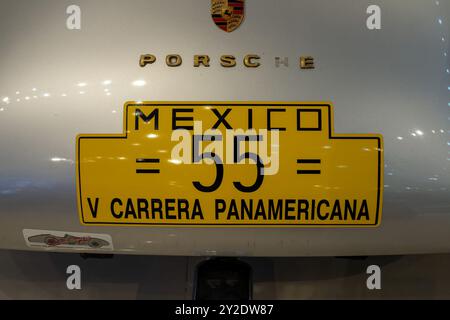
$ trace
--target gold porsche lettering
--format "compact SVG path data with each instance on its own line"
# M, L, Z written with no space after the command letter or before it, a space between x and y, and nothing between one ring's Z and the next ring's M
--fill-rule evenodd
M314 69L315 67L314 62L314 58L310 56L303 56L301 57L300 58L300 68L303 69Z
M260 63L255 61L260 59L259 55L251 54L250 55L246 55L244 58L244 65L247 67L251 68L255 68L260 66Z
M221 63L221 66L226 68L235 67L236 65L236 58L232 55L222 55L220 59Z
M177 67L181 65L182 63L182 59L180 55L176 54L166 55L166 62L167 66L172 67Z
M156 60L156 57L154 55L150 54L143 54L145 55L141 55L140 59L139 64L141 67L144 67L149 64L153 64Z
M210 66L209 61L210 63L210 59L208 55L195 55L194 58L194 67L200 67L198 66L202 65L206 67L208 67Z
M204 54L198 54L193 56L193 66L197 68L202 67L210 67L212 61L219 64L221 67L228 68L236 67L238 58L234 55L228 54L221 55L216 62L208 55ZM258 68L264 63L263 59L257 54L248 54L243 57L241 64L247 68ZM316 62L313 56L300 56L298 66L300 70L315 69ZM178 67L182 65L183 59L181 55L177 54L168 54L165 58L165 64L169 67ZM143 68L156 63L158 58L152 54L142 54L139 59L139 66ZM273 60L274 65L278 68L281 64L289 68L289 58L285 56L282 60L280 57L274 57Z

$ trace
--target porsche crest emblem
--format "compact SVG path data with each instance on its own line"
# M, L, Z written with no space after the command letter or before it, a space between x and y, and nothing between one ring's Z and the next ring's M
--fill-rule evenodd
M211 0L211 13L213 20L218 27L223 30L227 32L231 32L237 29L241 24L244 19L245 5L245 0Z

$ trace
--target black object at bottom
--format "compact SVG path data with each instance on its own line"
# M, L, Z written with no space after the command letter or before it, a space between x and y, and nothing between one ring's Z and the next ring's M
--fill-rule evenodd
M252 300L252 271L250 266L246 263L234 258L213 258L202 262L197 266L194 291L194 300Z

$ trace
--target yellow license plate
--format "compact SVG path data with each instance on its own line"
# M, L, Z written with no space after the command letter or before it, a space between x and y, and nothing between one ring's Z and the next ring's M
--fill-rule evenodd
M319 227L378 226L381 221L383 182L383 140L380 134L335 134L333 127L333 107L326 103L307 103L163 102L128 103L124 106L124 134L82 134L77 137L77 177L78 209L81 222L86 225L203 226L234 227L238 226L259 227Z

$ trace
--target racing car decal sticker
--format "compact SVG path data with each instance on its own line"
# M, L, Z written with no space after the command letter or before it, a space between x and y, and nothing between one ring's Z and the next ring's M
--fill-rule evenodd
M88 250L113 250L113 245L111 237L105 234L97 234L72 232L40 230L24 229L23 233L27 246L32 247L58 248Z

